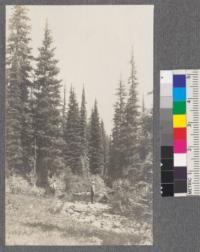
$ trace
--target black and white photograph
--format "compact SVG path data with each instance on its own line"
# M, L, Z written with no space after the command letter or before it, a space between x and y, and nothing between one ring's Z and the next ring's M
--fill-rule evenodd
M153 43L153 5L6 5L6 92L5 133L6 137L5 184L5 242L7 246L21 245L46 246L147 245L153 245Z

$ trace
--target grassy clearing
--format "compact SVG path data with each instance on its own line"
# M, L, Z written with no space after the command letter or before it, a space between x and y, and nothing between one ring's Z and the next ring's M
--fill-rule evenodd
M148 234L145 234L145 230L142 232L135 231L134 235L122 232L123 233L117 233L112 230L109 231L102 228L98 228L86 223L75 220L64 214L62 212L58 214L52 214L49 210L49 208L52 204L52 198L45 198L33 196L28 196L20 194L14 194L8 193L6 196L6 244L9 245L120 245L143 244L148 245L152 242Z

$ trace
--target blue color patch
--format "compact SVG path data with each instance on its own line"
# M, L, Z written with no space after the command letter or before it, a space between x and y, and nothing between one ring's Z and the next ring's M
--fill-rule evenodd
M173 101L185 101L186 99L186 88L173 88Z
M175 75L173 75L173 86L176 87L186 87L186 75L182 74L177 75L179 74Z

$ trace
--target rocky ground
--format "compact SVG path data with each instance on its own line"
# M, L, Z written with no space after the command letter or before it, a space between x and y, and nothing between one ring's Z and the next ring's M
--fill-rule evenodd
M134 219L127 218L123 216L110 213L111 208L108 204L98 203L91 204L83 201L69 202L55 198L48 198L32 196L27 196L20 194L14 194L8 193L6 196L6 244L9 245L130 245L134 244L143 245L150 245L152 242L152 227L146 223L141 223Z

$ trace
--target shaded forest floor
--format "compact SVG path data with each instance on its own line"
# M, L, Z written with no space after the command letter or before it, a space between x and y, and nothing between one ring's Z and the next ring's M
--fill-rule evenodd
M107 204L98 203L92 204L84 202L67 202L51 197L44 197L7 193L6 196L6 245L129 245L133 244L142 245L150 245L152 242L152 226L146 223L140 223L136 220L131 219L120 215L112 214L110 210L110 206Z

